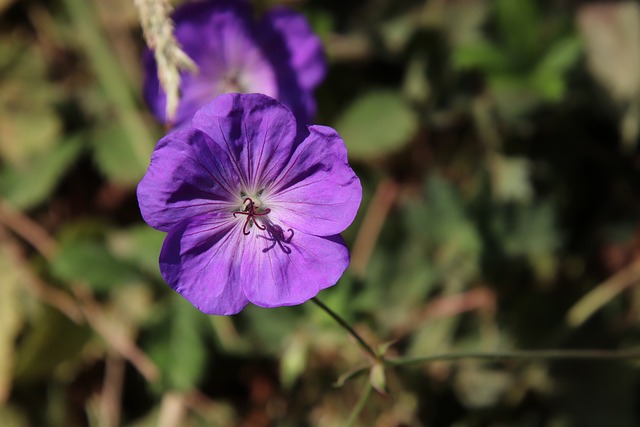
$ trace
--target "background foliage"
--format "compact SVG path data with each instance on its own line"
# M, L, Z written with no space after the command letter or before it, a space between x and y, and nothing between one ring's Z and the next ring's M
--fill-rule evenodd
M318 91L319 113L315 122L335 126L343 136L364 188L364 200L357 219L344 236L352 249L352 266L337 285L319 296L372 343L389 345L387 355L418 356L447 352L550 348L635 349L640 345L640 184L638 140L640 125L640 7L633 1L607 2L508 0L292 0L283 2L304 12L325 43L330 63L329 77ZM169 290L158 274L157 257L163 236L141 222L134 189L145 170L153 145L163 132L141 101L141 31L131 0L0 0L0 418L2 426L344 426L368 379L363 375L333 387L340 375L367 362L364 354L337 325L314 304L266 310L251 306L235 317L206 317ZM373 392L355 424L365 426L640 426L640 380L636 363L627 362L496 362L458 361L398 367L386 371L387 396ZM263 10L279 2L264 0L254 3Z

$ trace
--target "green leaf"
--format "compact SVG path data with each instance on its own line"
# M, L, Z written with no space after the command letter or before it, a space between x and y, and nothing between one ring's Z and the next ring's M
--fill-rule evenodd
M396 151L409 143L411 138L417 129L417 121L413 112L405 102L399 93L391 90L381 90L368 93L360 97L350 105L338 120L335 126L347 145L351 156L359 158L373 158Z
M75 135L64 140L50 150L39 154L22 167L15 167L7 166L0 172L0 193L18 209L29 209L45 201L52 193L61 179L70 167L77 159L82 151L83 144L79 136Z
M209 331L207 317L179 295L175 294L170 297L170 307L165 311L166 315L156 327L151 330L146 347L149 355L156 363L162 372L162 379L159 385L162 391L170 390L187 391L193 388L203 376L207 354L204 341L205 331Z
M54 108L54 104L59 94L55 87L46 80L46 60L40 49L25 43L24 39L16 37L0 40L0 116L0 156L13 166L24 166L31 157L51 150L58 140L61 129L61 122Z
M582 50L580 40L576 37L568 37L553 44L539 63L531 75L530 80L531 87L544 99L550 101L560 101L566 91L565 75L569 68L575 64Z
M513 202L511 201L526 203L530 202L533 196L533 190L530 178L530 173L531 165L529 160L523 157L506 157L499 154L493 157L489 165L491 175L493 195L497 201L504 202Z
M531 0L496 0L495 4L497 21L501 37L505 42L512 56L518 63L523 64L528 60L535 56L541 41L539 31L541 20L535 2Z
M282 352L280 359L280 379L282 384L285 389L291 389L295 382L304 371L307 366L307 360L309 349L309 340L307 336L301 332L294 335L289 339Z
M93 155L95 162L102 173L110 180L116 183L133 187L138 183L146 171L148 165L148 161L142 162L139 155L135 151L128 135L123 128L117 125L113 125L100 129L95 135L92 142Z
M552 74L563 74L569 70L576 62L582 53L582 43L580 38L574 35L571 35L556 41L548 48L543 57L539 62L536 68L536 72L547 75Z
M125 259L138 266L143 270L160 278L160 274L158 264L158 258L166 233L154 229L145 225L139 225L114 233L109 236L109 246L114 255L120 258Z
M49 379L60 366L64 364L69 367L80 360L80 352L91 336L90 330L86 327L77 325L57 311L44 306L38 317L34 321L33 327L26 333L22 340L16 356L16 367L15 372L16 380L23 381L44 378Z
M484 40L462 45L454 49L452 53L452 61L455 68L462 69L470 69L477 68L487 73L502 72L506 71L510 65L510 60L498 47Z
M0 419L3 423L3 427L26 427L30 426L26 416L22 412L15 408L9 405L0 406ZM0 10L3 3L0 0Z
M433 258L434 269L440 273L444 279L455 277L466 281L478 271L479 258L482 251L482 240L475 225L467 212L464 201L456 187L437 174L432 172L426 181L427 203L423 209L415 209L413 205L408 211L408 219L412 229L421 231L427 239L428 243L434 251Z
M105 245L98 241L86 238L77 240L73 239L63 240L58 254L51 264L52 272L59 280L70 281L85 281L92 289L104 291L123 284L134 281L138 278L138 272L132 265L116 258L110 253Z

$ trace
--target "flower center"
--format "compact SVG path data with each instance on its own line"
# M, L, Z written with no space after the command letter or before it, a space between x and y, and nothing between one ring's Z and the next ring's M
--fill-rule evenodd
M271 212L270 208L262 209L257 205L254 202L250 197L246 197L243 202L243 211L234 211L233 213L234 219L238 215L245 215L246 217L243 227L243 235L250 235L249 230L252 225L255 225L259 230L264 230L267 228L263 225L257 223L254 217L258 217L265 216Z
M229 73L223 80L222 87L224 92L228 93L231 92L236 92L240 93L247 92L246 88L244 86L241 82L241 76L239 71L234 73Z

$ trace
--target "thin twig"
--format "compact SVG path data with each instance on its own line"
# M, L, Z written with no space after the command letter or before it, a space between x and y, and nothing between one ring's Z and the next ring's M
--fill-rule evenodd
M83 314L89 324L98 334L102 336L109 346L115 350L130 362L144 377L148 382L155 382L159 377L159 371L157 367L149 357L131 340L126 336L116 331L106 317L88 289L82 284L72 285L72 290L78 301Z
M21 267L24 276L28 281L28 289L37 297L46 303L56 308L77 324L81 324L85 320L107 342L108 346L115 350L126 359L150 382L156 381L159 377L159 372L157 367L137 345L131 339L115 330L85 284L77 283L71 285L71 290L76 298L47 284L30 270L25 261L18 243L7 237L10 254L16 264ZM59 248L58 244L47 232L43 227L20 212L11 208L6 201L0 200L0 236L4 231L4 227L8 228L35 248L49 262L53 261Z
M352 335L363 349L372 356L374 360L378 360L380 358L377 354L372 348L351 326L341 317L327 306L315 297L314 296L311 300L317 305L330 315L332 318Z
M57 242L49 236L48 232L42 227L23 214L12 206L5 200L0 199L0 222L20 236L38 251L42 255L48 260L51 260L58 249Z
M392 366L400 366L441 361L449 361L467 359L479 359L496 361L505 360L623 360L640 359L640 351L623 351L594 349L576 350L560 350L551 349L547 350L520 350L500 352L470 352L450 353L402 358L389 358L385 359L385 363Z
M631 286L640 282L640 258L623 269L619 271L602 283L597 286L579 300L568 312L566 318L568 324L575 327L580 325L586 321L589 317L623 291Z
M20 245L15 239L11 238L4 225L0 224L0 239L5 247L7 254L15 267L20 271L21 276L25 281L25 285L26 289L39 299L45 302L58 310L70 319L77 324L82 324L84 320L82 313L76 301L70 295L63 291L48 285L38 276L34 274L27 264L22 250Z

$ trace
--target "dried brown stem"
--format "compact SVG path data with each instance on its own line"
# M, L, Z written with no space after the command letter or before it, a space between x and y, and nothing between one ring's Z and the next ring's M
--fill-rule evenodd
M351 268L354 273L360 277L364 276L376 243L389 212L397 197L399 187L397 183L389 179L385 179L379 183L368 207L354 243L352 251Z
M108 354L106 360L105 373L101 396L99 410L100 427L117 427L120 423L121 405L124 380L125 366L124 360L120 355L114 354Z
M144 377L147 381L152 382L156 381L159 377L159 372L157 367L135 343L126 336L116 330L104 314L88 289L82 284L73 284L72 290L78 301L81 310L88 323L98 334L102 336L109 346L115 350L132 364Z
M31 245L43 256L49 261L52 259L58 248L57 242L49 236L48 232L42 227L20 212L4 200L0 200L0 222Z
M10 230L30 244L48 261L53 261L59 248L58 243L52 238L44 228L17 210L11 207L6 201L0 200L0 238L7 240L7 247L12 259L21 271L27 282L28 289L39 299L57 309L73 321L79 324L85 321L105 340L108 346L116 351L127 360L150 382L157 380L159 376L158 368L132 340L115 329L93 297L90 291L84 283L76 283L71 285L71 289L75 298L65 292L47 284L30 269L19 243L10 237L6 230Z

